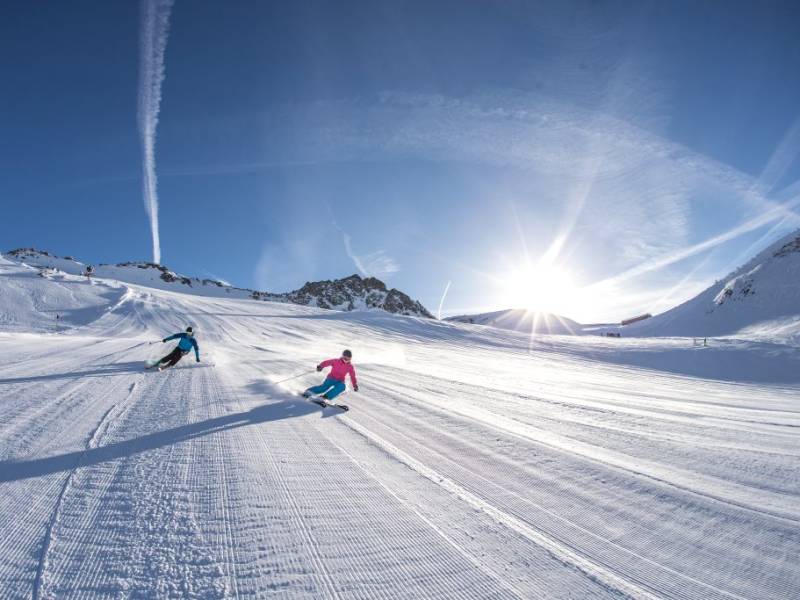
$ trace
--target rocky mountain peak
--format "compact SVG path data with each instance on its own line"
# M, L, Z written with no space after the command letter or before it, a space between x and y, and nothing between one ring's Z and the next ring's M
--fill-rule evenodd
M342 279L309 282L299 289L284 295L292 302L324 308L349 311L359 309L378 309L397 314L433 318L431 314L423 305L396 289L388 289L385 283L374 277L362 278L358 273Z

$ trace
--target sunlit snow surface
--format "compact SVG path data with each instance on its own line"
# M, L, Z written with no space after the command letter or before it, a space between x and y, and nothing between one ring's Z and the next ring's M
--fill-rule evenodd
M187 295L112 281L38 272L0 259L0 598L127 597L428 598L794 598L800 595L800 366L797 349L767 340L715 339L705 348L686 338L646 339L542 336L364 312L340 313L283 304ZM353 351L362 390L344 397L352 410L323 409L297 398L297 392L321 380L313 365L347 347ZM157 340L190 324L197 329L203 363L188 355L173 371L143 372L143 362L172 348Z

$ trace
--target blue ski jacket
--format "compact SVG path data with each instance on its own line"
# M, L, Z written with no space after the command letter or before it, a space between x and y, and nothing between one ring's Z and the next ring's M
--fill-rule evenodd
M184 332L180 332L168 337L163 340L165 342L175 339L180 339L178 346L183 352L189 352L193 347L195 352L196 358L199 362L199 348L196 339Z

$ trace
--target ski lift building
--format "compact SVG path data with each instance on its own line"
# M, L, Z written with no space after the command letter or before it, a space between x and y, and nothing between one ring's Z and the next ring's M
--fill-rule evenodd
M632 324L652 317L651 313L647 313L640 315L627 319L621 321L621 325L624 326Z

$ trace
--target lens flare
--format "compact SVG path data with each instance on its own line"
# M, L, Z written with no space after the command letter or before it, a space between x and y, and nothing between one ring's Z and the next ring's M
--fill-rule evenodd
M545 312L557 314L563 314L570 311L575 306L577 290L568 272L561 268L553 265L528 265L511 271L506 280L506 288L503 293L504 297L504 305L516 308L521 308L534 312Z

